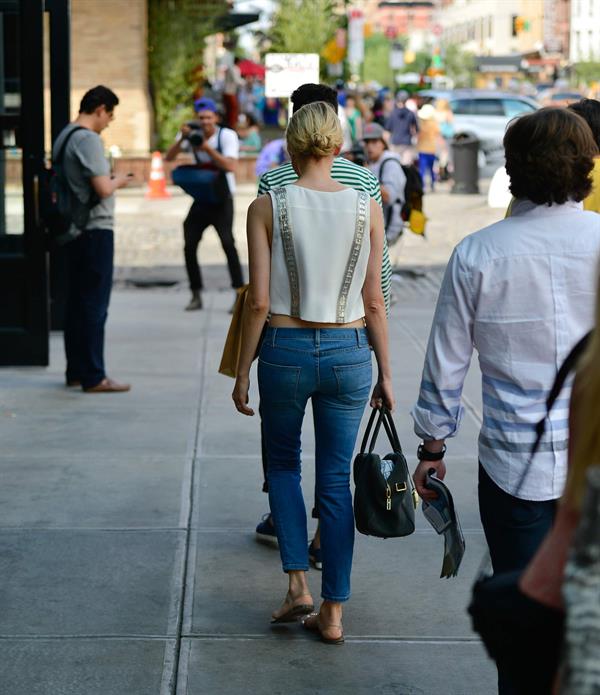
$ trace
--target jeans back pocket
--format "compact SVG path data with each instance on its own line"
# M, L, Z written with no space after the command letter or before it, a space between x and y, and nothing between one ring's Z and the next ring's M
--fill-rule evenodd
M297 366L278 365L267 362L259 358L258 365L258 380L260 399L266 403L276 404L279 403L292 403L296 401L301 368Z
M359 405L365 403L369 396L372 378L372 367L371 358L370 360L355 364L334 366L333 369L337 383L337 398L343 403L350 405Z

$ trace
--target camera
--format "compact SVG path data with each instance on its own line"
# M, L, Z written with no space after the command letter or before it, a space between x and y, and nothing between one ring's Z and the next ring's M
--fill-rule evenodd
M191 146L195 148L199 147L203 144L204 140L204 134L201 126L196 122L192 121L187 123L187 124L191 131L186 137Z

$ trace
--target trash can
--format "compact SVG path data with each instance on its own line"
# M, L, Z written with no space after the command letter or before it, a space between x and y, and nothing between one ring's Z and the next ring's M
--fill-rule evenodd
M478 185L479 173L478 163L479 141L475 136L464 133L460 133L455 135L451 143L452 149L454 173L454 182L451 193L456 194L479 194L479 189Z

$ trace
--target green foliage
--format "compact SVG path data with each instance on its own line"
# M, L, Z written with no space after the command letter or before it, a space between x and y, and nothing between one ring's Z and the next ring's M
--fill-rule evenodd
M455 44L451 44L444 47L443 63L445 72L450 78L454 80L456 87L472 87L476 70L475 61L475 56L471 53L463 49L460 45Z
M272 21L269 37L272 43L270 48L271 52L294 53L320 53L329 39L331 39L341 20L333 11L335 3L331 0L280 0Z
M406 64L401 73L412 73L425 74L431 64L432 57L429 51L418 51L415 55L415 60L411 63Z
M573 67L573 71L575 78L576 85L581 85L590 86L591 84L600 82L600 61L586 61L577 63Z
M394 83L394 72L390 67L391 41L381 33L377 33L365 39L365 57L363 67L363 77L366 82L372 81L376 81L385 86L393 87Z
M227 13L228 7L225 0L149 0L148 5L149 20L148 33L149 71L155 118L156 146L163 149L171 142L182 122L193 115L192 93L197 81L193 73L202 62L205 37L215 32L215 19Z

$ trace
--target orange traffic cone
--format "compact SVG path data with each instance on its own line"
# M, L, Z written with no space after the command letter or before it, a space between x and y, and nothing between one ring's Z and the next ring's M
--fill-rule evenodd
M148 199L166 199L171 197L166 188L166 181L162 156L159 151L155 151L152 155L151 168L148 186L145 197Z

